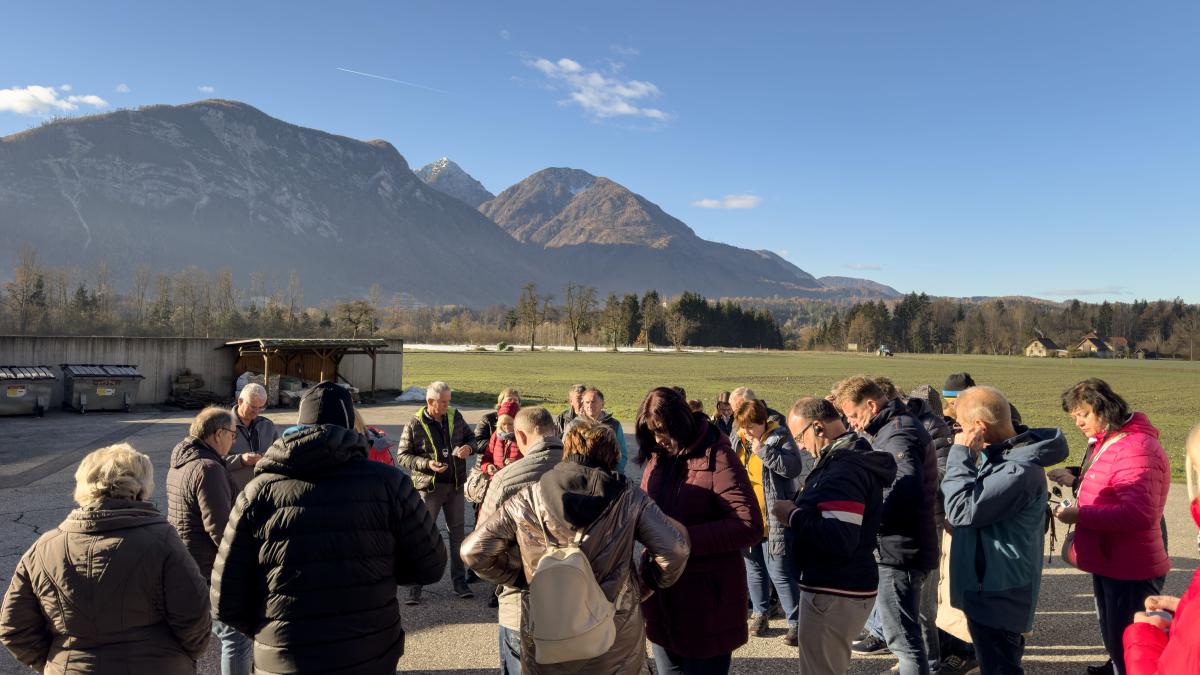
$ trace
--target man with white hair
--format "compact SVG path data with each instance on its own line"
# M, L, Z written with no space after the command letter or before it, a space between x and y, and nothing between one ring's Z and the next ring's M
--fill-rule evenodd
M249 383L243 387L233 411L237 429L237 435L225 461L237 493L242 491L253 477L253 468L257 462L280 435L274 423L269 419L261 415L267 404L267 391L261 384Z
M451 579L455 594L464 599L473 598L459 550L465 535L465 506L464 491L467 475L467 460L472 454L474 433L459 411L450 406L452 391L446 382L434 381L426 390L426 404L402 430L398 446L398 463L411 474L414 485L434 520L443 512L449 533ZM416 605L421 603L421 586L410 586L406 604Z
M743 386L734 389L729 396L729 404L734 414L738 410L745 401L755 401L760 400L753 389ZM773 409L763 399L763 403L767 406L768 421L776 424L780 426L786 426L786 421L782 413ZM731 432L731 439L733 435Z

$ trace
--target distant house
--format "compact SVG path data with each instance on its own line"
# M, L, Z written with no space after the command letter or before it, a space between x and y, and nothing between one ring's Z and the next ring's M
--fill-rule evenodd
M1026 357L1038 357L1042 358L1055 357L1060 350L1056 344L1047 338L1036 338L1025 348L1024 352Z
M1093 331L1085 335L1076 350L1085 354L1104 358L1109 357L1129 355L1130 347L1128 340L1124 337L1102 336Z

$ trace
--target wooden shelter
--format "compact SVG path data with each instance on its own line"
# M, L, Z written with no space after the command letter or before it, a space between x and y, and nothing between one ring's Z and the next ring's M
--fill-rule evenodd
M313 339L305 338L255 338L227 342L222 347L238 351L233 372L235 379L245 371L262 369L264 382L268 382L271 375L282 375L298 377L302 379L319 381L340 379L344 382L363 389L359 384L349 382L339 372L339 365L344 357L350 355L365 355L372 361L370 391L373 398L376 390L376 359L379 354L402 354L402 351L391 351L387 340L378 338Z

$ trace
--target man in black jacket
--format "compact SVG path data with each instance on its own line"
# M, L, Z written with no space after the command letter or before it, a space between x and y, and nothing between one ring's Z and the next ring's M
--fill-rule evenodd
M883 512L883 490L895 480L896 462L888 453L874 451L865 439L847 430L833 404L823 399L811 397L799 399L788 414L788 428L797 442L817 460L795 502L777 500L771 507L776 518L790 527L801 592L798 632L801 675L842 675L850 664L850 643L870 611L877 593L878 577L873 553Z
M431 583L443 576L447 552L432 518L416 494L410 479L395 467L368 460L368 439L353 430L353 405L348 391L332 382L322 382L302 398L297 426L286 430L255 466L255 476L236 502L223 537L213 571L211 598L214 618L254 638L254 666L258 672L352 672L364 675L394 674L405 643L396 593L398 585Z
M402 430L398 446L397 460L401 467L409 471L422 500L435 522L439 514L443 514L449 532L451 581L455 594L464 599L473 597L459 550L465 535L465 487L468 470L467 461L473 451L474 433L461 414L450 404L452 391L445 382L435 381L426 390L426 404ZM405 601L409 606L421 603L421 586L411 586Z
M887 646L898 659L900 675L929 675L931 667L919 610L921 589L925 576L938 564L938 543L934 520L934 506L937 488L937 465L928 433L900 399L888 401L879 385L868 377L857 375L838 383L834 389L834 399L853 427L868 437L875 449L892 454L897 466L896 480L884 494L878 553L880 582L877 604Z

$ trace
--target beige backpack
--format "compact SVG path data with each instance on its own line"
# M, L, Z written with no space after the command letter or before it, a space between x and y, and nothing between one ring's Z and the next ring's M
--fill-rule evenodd
M551 538L544 522L538 518L548 547L537 565L528 590L528 627L535 646L535 661L540 664L551 664L591 659L607 653L615 642L616 632L614 615L626 588L623 584L615 602L609 601L597 581L590 562L580 547L590 527L578 531L569 543L560 546ZM611 503L593 524L603 519L614 505L626 498L623 494Z

